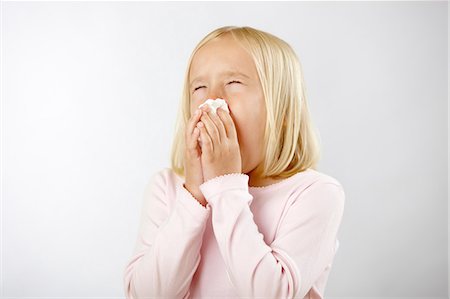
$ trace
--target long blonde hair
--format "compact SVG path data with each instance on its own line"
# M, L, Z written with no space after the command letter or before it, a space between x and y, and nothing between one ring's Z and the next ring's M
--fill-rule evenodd
M286 178L309 168L316 169L320 154L319 144L315 129L312 123L306 97L306 88L304 83L302 67L297 56L289 44L272 34L250 27L224 26L211 32L202 39L195 48L189 58L184 80L184 85L177 117L171 155L171 168L176 174L185 177L184 171L185 129L190 116L189 72L193 58L198 49L211 40L225 33L230 34L247 50L252 57L255 64L263 91L267 114L265 126L263 160L253 172L259 177Z

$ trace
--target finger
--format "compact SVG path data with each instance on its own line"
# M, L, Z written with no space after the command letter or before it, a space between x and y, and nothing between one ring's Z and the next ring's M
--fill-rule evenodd
M224 123L227 135L227 137L231 139L233 138L237 139L237 133L235 125L233 120L228 112L220 108L218 110L217 108L218 115L222 121Z
M218 131L219 139L220 140L222 140L227 137L225 127L219 116L211 110L209 114L208 112L208 115L213 123L214 123ZM215 111L218 112L219 108Z
M199 144L198 140L200 136L200 132L199 128L195 127L193 131L193 132L192 136L189 141L189 150L197 150L198 142Z
M190 119L187 125L185 139L186 137L186 145L188 149L197 149L197 140L200 135L200 131L194 132L195 130L194 131L195 126L199 120L201 115L201 113L194 113L194 114Z
M191 135L193 132L194 128L196 124L199 120L201 116L201 110L199 109L197 109L191 117L188 122L187 127L186 133L189 135Z
M219 144L220 144L220 139L219 132L217 128L207 112L204 112L201 118L202 123L203 122L210 137L212 142Z
M213 152L213 144L211 139L206 130L205 124L201 121L197 124L197 128L199 128L200 132L200 136L202 144L202 152L209 151L209 152Z

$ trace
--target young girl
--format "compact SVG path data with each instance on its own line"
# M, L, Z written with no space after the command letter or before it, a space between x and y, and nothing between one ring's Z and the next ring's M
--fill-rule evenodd
M124 269L124 287L127 298L292 298L323 298L325 287L338 246L337 234L343 215L345 196L342 185L334 178L316 170L319 154L318 144L309 115L301 66L295 53L286 42L268 33L249 27L226 26L215 30L206 36L194 50L189 60L172 153L172 165L155 173L145 189L139 231L133 255ZM223 98L228 105L229 112L219 108L216 112L197 108L208 98Z

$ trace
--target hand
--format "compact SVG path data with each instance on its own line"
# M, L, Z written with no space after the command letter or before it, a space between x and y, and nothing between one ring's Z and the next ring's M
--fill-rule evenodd
M240 151L236 128L233 120L228 112L220 108L216 109L217 115L212 112L207 104L201 108L204 111L200 122L196 125L200 130L200 135L202 146L201 162L203 171L204 179L206 181L217 176L233 173L241 173L242 169L242 164Z
M199 129L195 127L201 116L201 111L197 111L200 113L196 114L194 113L187 123L185 134L185 146L184 159L185 181L183 185L193 196L198 202L204 206L206 206L207 202L198 186L204 182L202 167L201 162L201 155L200 148L198 144L198 138L200 134Z

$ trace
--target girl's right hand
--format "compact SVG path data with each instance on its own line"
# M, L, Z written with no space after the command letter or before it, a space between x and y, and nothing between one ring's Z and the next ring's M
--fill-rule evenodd
M197 109L196 114L195 112L189 120L186 128L185 137L184 169L185 171L185 181L183 185L197 200L201 205L206 206L207 202L202 193L199 187L204 181L202 168L201 161L201 149L199 145L198 139L200 135L200 132L196 125L200 119L202 114L200 109Z

